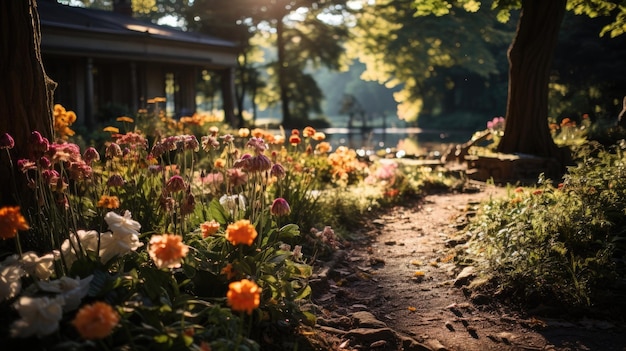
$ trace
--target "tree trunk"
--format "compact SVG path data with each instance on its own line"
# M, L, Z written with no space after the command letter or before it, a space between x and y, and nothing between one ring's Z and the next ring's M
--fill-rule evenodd
M557 42L559 30L566 8L566 0L522 0L522 10L514 40L508 51L509 65L509 84L505 128L504 134L498 146L498 152L513 154L526 154L548 158L554 158L563 165L568 162L571 157L568 152L559 149L555 144L551 136L547 120L548 115L548 88L551 66Z
M284 26L282 18L279 18L276 26L277 43L278 67L278 78L282 111L282 122L283 126L290 127L292 120L289 108L290 102L290 95L288 90L287 77L287 67L284 38L283 39L284 31Z
M36 0L12 0L10 1L0 1L0 42L2 46L0 50L0 80L5 87L0 94L0 109L3 115L0 119L0 133L8 133L15 139L15 147L11 151L11 158L14 164L17 159L28 157L28 145L31 132L38 131L53 142L53 129L52 125L53 107L53 94L56 84L46 75L41 58L40 46L41 42L40 24ZM16 203L17 201L9 186L14 178L18 183L18 191L25 189L22 175L12 173L8 157L3 151L0 160L0 184L2 184L0 196L0 204Z

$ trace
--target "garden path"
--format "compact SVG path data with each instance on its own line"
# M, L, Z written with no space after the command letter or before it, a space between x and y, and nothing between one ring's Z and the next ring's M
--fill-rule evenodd
M475 212L477 203L492 196L506 196L506 189L476 183L472 191L429 195L413 203L394 207L368 221L362 229L354 233L354 238L344 250L340 251L318 271L317 277L311 282L314 292L313 302L320 309L316 329L322 340L318 346L321 350L360 350L487 351L491 350L626 351L626 325L589 318L570 320L540 317L535 311L518 311L489 297L476 294L463 287L468 281L453 260L455 250L461 249L466 240L461 228Z

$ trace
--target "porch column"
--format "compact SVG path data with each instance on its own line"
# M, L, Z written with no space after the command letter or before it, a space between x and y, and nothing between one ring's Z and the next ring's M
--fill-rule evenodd
M138 95L139 93L137 71L137 65L134 61L130 63L131 95L131 103L130 107L135 114L139 108L139 99Z
M239 127L234 111L234 82L235 68L228 68L221 71L221 85L223 104L224 113L225 121L228 121L229 125L234 128Z
M93 65L93 58L87 58L85 68L85 123L87 127L92 127L95 125L94 116L94 88Z

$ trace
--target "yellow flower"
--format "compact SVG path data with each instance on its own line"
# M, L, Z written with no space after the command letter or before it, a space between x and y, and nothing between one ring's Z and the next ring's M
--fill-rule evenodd
M240 244L251 245L254 241L258 234L254 226L250 222L249 220L242 219L228 226L226 232L226 239L230 241L234 245Z
M261 288L254 282L246 279L236 282L229 283L229 290L227 293L228 304L230 305L232 310L244 312L251 314L254 309L258 308L260 301Z
M25 219L20 212L20 206L11 207L9 206L0 208L0 238L5 239L14 238L17 234L19 230L23 231L29 229L29 226Z
M115 127L111 126L108 126L103 129L104 132L110 132L115 134L119 133L119 129Z
M120 318L118 314L109 304L99 301L90 305L86 305L78 311L72 323L83 339L102 339L110 335L113 329L118 323Z
M187 254L189 249L188 246L182 243L182 237L177 235L169 234L165 234L161 235L153 235L150 240L149 253L150 256L158 268L176 268L181 266L181 261Z
M109 209L116 209L120 207L120 202L118 197L114 196L102 195L98 202L97 203L97 207Z
M134 119L133 119L130 117L125 116L121 116L117 118L116 121L121 122L134 123Z

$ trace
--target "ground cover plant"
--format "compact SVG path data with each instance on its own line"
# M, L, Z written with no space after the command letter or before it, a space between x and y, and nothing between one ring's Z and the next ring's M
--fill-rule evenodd
M0 336L9 346L26 345L34 349L174 349L213 350L306 349L305 330L315 323L316 315L305 307L312 290L308 283L315 260L341 247L350 225L356 225L361 214L419 193L425 185L446 183L442 174L359 158L355 151L341 146L333 150L323 134L310 127L277 134L259 129L229 130L213 116L196 115L175 120L165 117L154 99L154 110L141 112L134 118L123 116L104 129L106 143L90 145L70 128L77 116L59 105L55 106L55 140L48 140L34 130L28 159L11 160L13 138L5 133L0 139L0 146L28 183L29 192L11 191L18 205L0 208ZM17 181L8 188L16 189Z
M590 123L585 117L579 125L567 119L552 126L554 140L573 149L576 164L570 167L563 179L553 180L540 177L536 185L528 187L510 187L509 196L503 199L494 199L481 205L480 213L467 229L473 238L465 254L460 256L460 262L479 266L484 279L478 281L479 288L527 307L550 306L560 313L609 313L618 318L623 318L611 312L623 310L624 283L626 279L626 234L625 230L626 194L623 180L625 175L625 144L623 140L605 145L585 139Z

